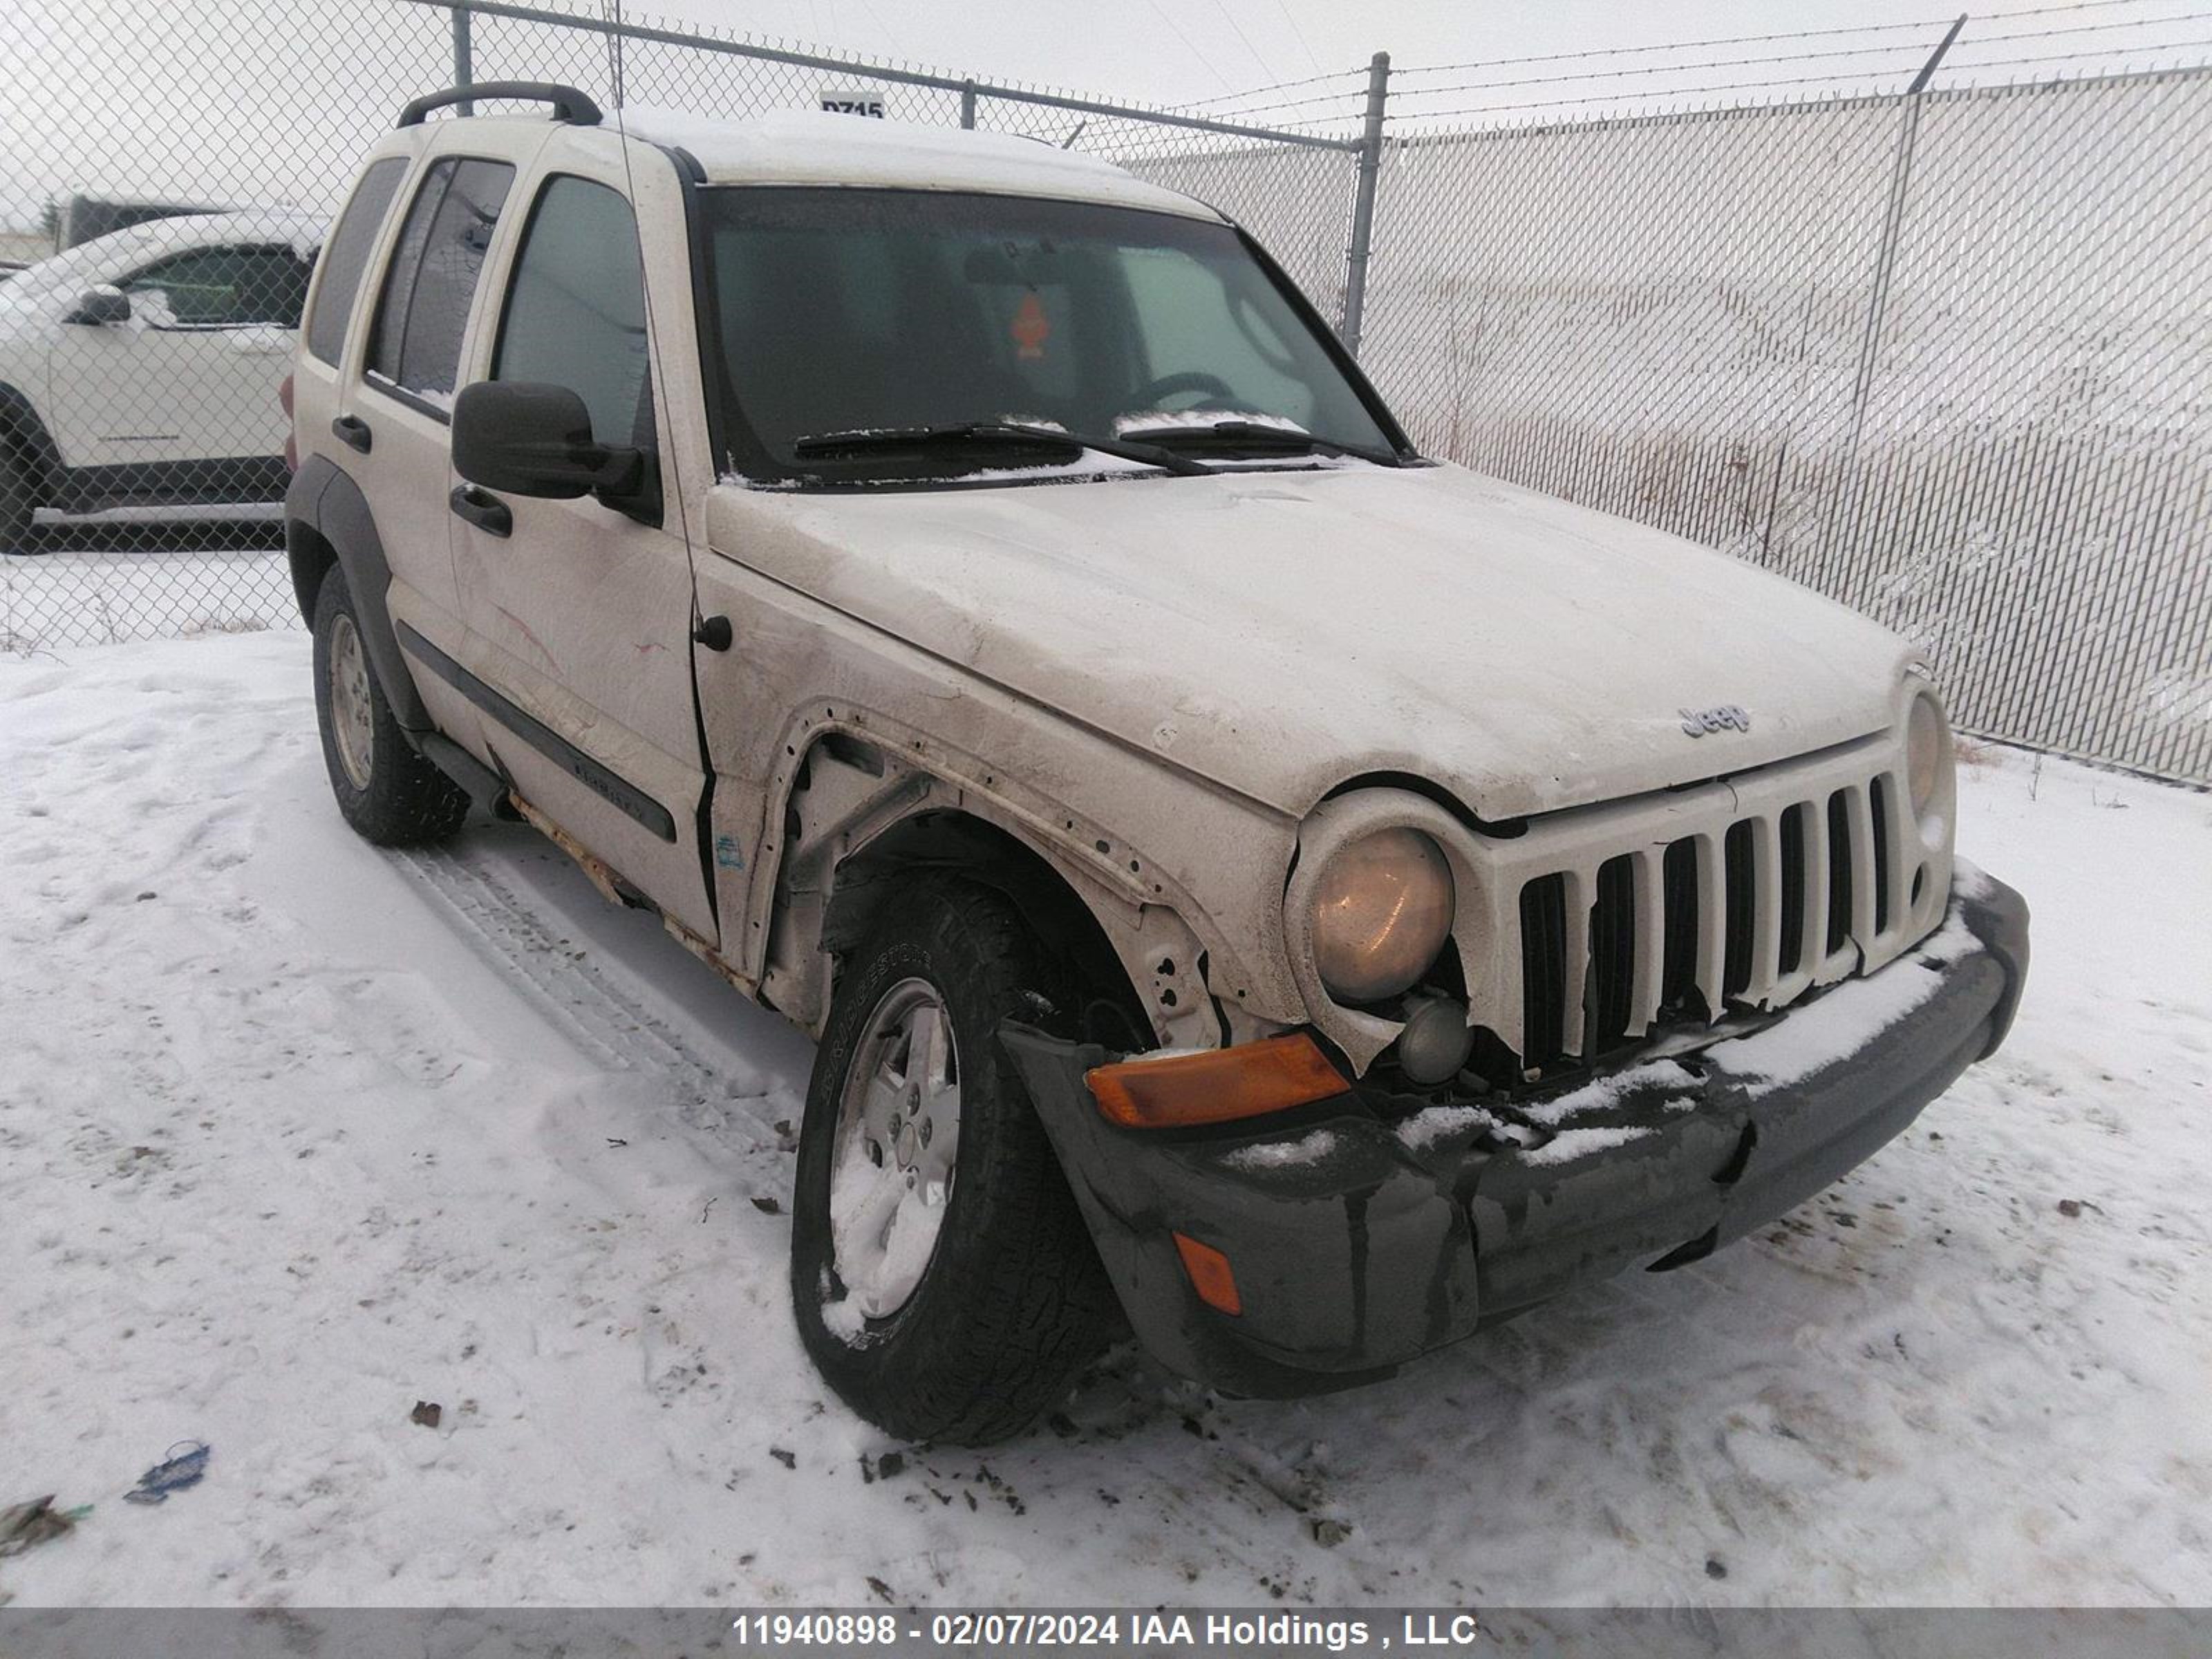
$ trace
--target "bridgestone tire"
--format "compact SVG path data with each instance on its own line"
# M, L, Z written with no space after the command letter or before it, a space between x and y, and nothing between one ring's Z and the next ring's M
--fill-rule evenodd
M0 554L27 554L33 551L33 530L36 500L33 480L21 459L0 441Z
M315 703L326 769L338 809L349 824L365 839L378 845L397 847L428 844L447 838L461 825L470 806L468 794L411 747L398 724L363 649L360 672L365 684L370 736L365 785L356 781L342 756L333 705L332 656L335 641L349 629L356 643L362 637L361 624L342 570L333 565L319 587L313 620L313 665Z
M1064 1397L1074 1375L1117 1330L1118 1311L1079 1210L1016 1067L995 1036L1005 1018L1037 1018L1039 998L1058 991L1036 939L1013 907L996 891L955 879L931 877L889 899L871 939L844 961L811 1082L798 1158L791 1266L794 1311L804 1345L823 1377L853 1410L892 1435L912 1440L979 1446L1015 1436ZM928 1262L908 1300L880 1320L846 1311L831 1231L830 1186L838 1116L848 1070L887 992L919 978L941 1000L955 1048L959 1089L958 1133L949 1200Z

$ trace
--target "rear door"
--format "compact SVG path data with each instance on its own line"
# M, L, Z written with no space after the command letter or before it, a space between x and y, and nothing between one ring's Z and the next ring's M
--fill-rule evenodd
M517 173L514 161L477 154L434 154L416 170L367 319L359 373L345 375L328 430L342 447L328 451L362 491L393 580L387 598L403 647L419 660L416 680L441 726L462 741L475 724L465 699L437 676L420 672L420 655L410 642L410 632L442 651L453 651L464 632L450 555L448 495L455 482L450 459L450 410L468 321L491 245Z
M479 710L489 745L525 798L696 933L714 937L698 836L698 808L705 784L691 675L692 575L655 377L638 226L619 152L604 142L565 145L560 167L538 181L510 257L503 256L496 318L489 311L477 362L488 380L561 384L582 397L600 442L644 448L660 481L660 507L629 513L593 499L537 499L465 486L451 522L456 577L471 647L465 667L491 689ZM662 179L666 159L641 149Z

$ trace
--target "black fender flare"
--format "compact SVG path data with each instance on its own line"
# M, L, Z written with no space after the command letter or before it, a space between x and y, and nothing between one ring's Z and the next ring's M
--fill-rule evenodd
M370 661L398 725L410 732L429 732L434 727L398 641L386 602L392 575L371 510L357 483L325 456L309 456L288 488L285 504L286 546L296 597L303 620L312 624L317 591L332 562L343 572Z
M57 444L30 398L15 386L0 382L0 446L23 457L30 465L36 501L42 506L52 501L64 467Z

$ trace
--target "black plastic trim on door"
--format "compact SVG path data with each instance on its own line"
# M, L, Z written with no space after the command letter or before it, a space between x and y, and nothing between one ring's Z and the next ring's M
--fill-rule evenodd
M395 624L398 635L404 648L475 704L594 792L668 843L678 840L674 817L658 801L573 744L465 668L403 621Z

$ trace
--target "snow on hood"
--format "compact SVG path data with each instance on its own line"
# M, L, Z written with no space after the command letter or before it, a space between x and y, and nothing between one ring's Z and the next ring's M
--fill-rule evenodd
M1374 772L1432 779L1484 819L1499 821L1736 772L1884 729L1910 647L1886 629L1773 574L1671 536L1448 465L1133 478L996 489L821 493L717 489L708 510L713 546L757 570L1028 697L1287 813L1302 816L1338 784ZM1687 736L1682 713L1731 703L1748 711L1751 730Z

